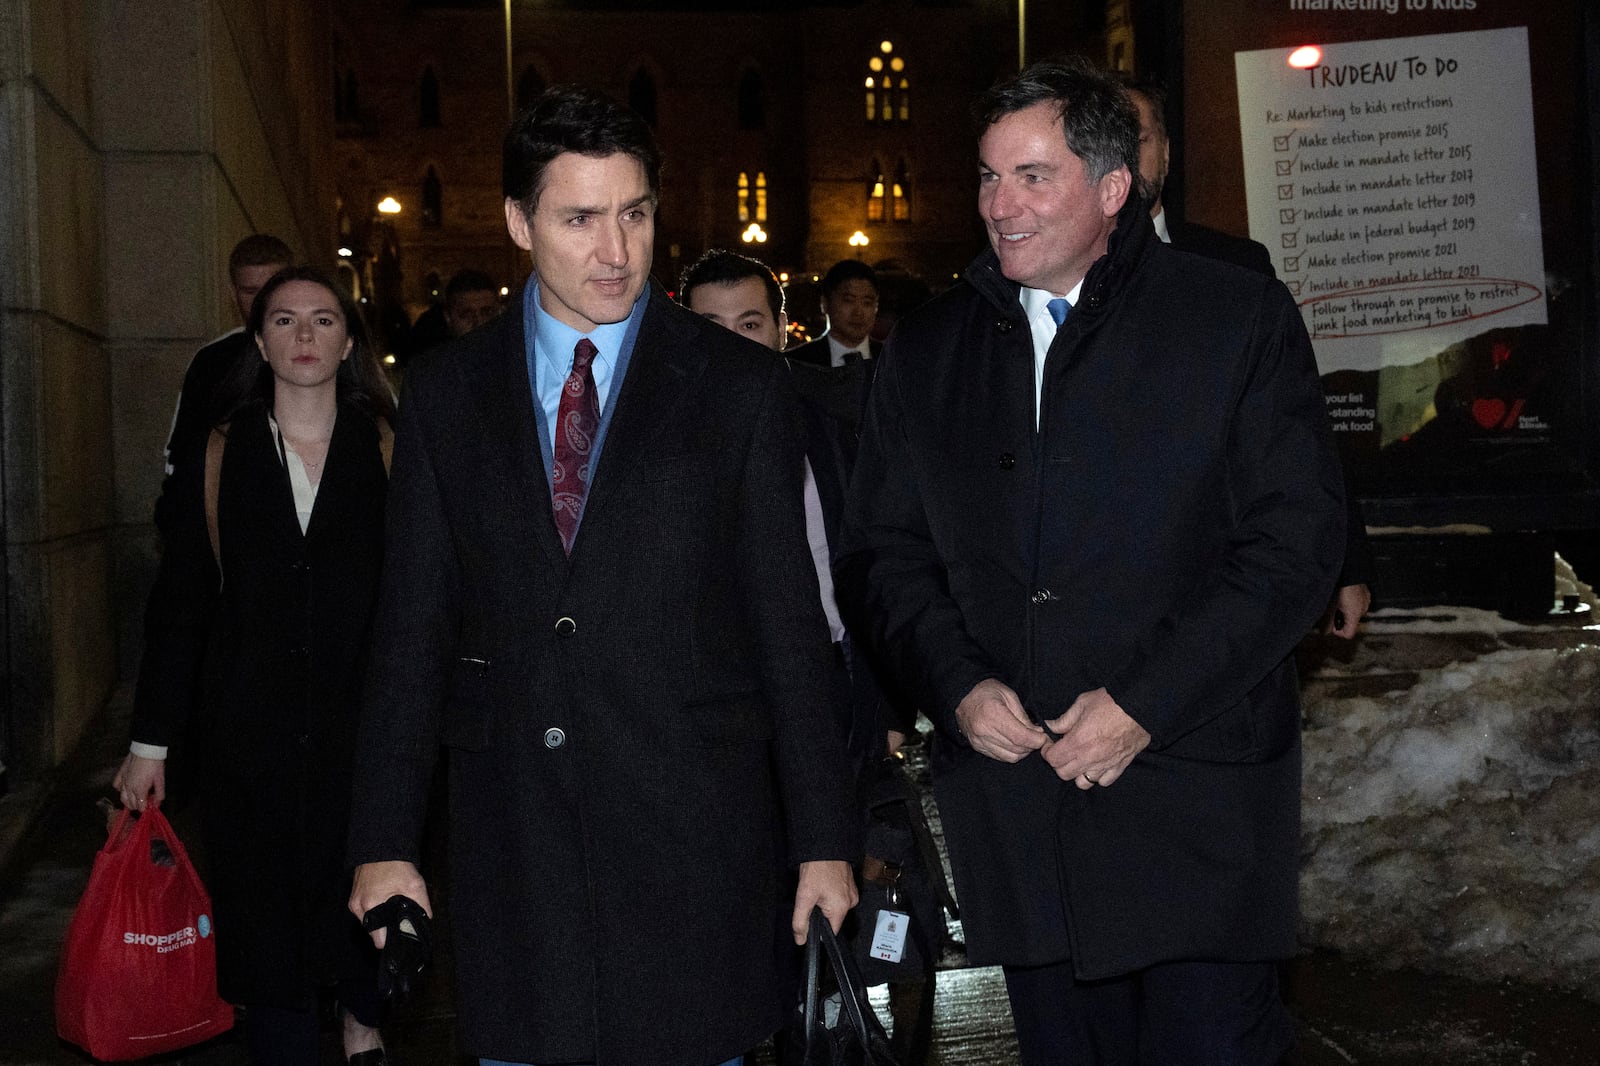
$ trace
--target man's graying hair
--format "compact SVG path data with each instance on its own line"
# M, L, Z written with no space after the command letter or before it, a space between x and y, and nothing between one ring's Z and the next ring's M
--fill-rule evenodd
M1139 116L1115 75L1076 55L1062 59L1037 63L990 88L973 106L973 116L980 136L1001 119L1041 103L1054 104L1061 112L1068 148L1085 163L1091 184L1124 165L1138 182Z

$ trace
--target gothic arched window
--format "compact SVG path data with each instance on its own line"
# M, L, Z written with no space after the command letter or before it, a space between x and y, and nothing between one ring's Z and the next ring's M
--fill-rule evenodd
M873 158L870 167L867 182L867 222L883 222L885 218L885 183L882 168L878 160Z
M908 121L910 117L909 85L904 58L893 54L894 46L891 41L885 40L879 44L879 54L871 56L867 63L868 72L865 81L865 109L867 122L879 121L883 122Z
M419 84L419 124L424 127L432 127L441 125L440 103L440 89L438 79L433 68L430 66L425 69Z
M422 185L421 206L421 222L423 226L436 227L442 225L442 185L434 167L429 165Z
M738 128L742 130L757 130L765 127L764 103L764 86L761 76L754 70L747 70L740 80L737 95L737 118Z
M642 68L635 73L628 86L628 105L636 112L653 128L657 126L657 89L654 79L647 70Z
M896 222L906 222L910 220L910 205L911 187L908 169L903 157L897 163L890 190L892 220Z

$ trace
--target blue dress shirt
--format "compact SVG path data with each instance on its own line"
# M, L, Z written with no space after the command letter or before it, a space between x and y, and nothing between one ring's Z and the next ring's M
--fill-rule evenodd
M615 405L611 401L618 393L631 358L643 312L651 293L647 284L626 320L598 326L587 335L557 320L540 306L536 276L524 288L523 311L529 381L536 401L535 412L548 485L553 467L554 436L563 387L572 369L576 344L586 335L598 350L591 367L596 387L600 418L591 462L596 469Z

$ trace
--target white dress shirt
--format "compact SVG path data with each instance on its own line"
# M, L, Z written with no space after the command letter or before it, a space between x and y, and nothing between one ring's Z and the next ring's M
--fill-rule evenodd
M1019 299L1027 317L1030 328L1035 358L1035 401L1036 431L1038 426L1043 376L1047 354L1058 328L1048 309L1049 302L1062 296L1045 290L1022 287L1019 294ZM1081 279L1065 296L1069 303L1076 306L1083 284Z
M829 344L830 354L830 366L839 367L844 365L846 355L850 353L857 353L864 359L871 359L870 344L870 336L865 337L856 345L848 348L835 338L831 330L826 336Z

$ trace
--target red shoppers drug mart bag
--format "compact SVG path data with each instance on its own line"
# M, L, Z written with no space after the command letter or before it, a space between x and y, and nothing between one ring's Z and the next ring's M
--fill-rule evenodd
M233 1009L217 995L216 960L209 898L174 831L159 810L150 808L134 821L125 810L96 857L88 885L67 930L55 993L58 1035L102 1061L126 1061L196 1045L232 1027Z

